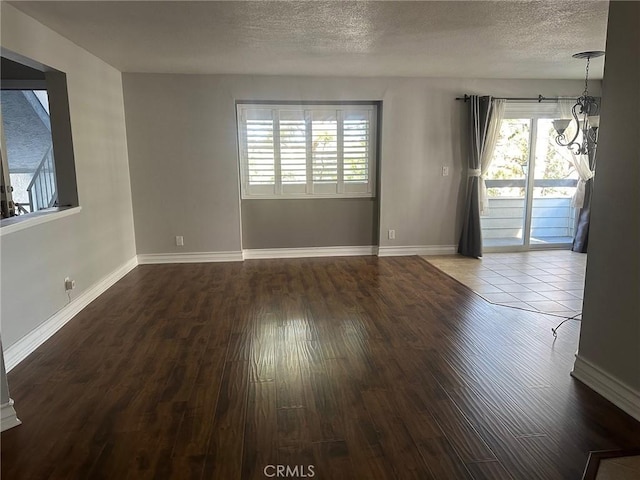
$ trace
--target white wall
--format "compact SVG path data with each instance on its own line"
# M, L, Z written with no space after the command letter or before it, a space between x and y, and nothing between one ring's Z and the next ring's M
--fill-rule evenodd
M463 168L462 139L465 134L465 103L454 99L463 93L482 93L500 96L580 95L583 81L430 79L420 78L363 78L140 74L124 73L123 77L137 247L138 254L156 253L241 251L235 100L382 100L380 246L437 246L458 244L458 202L462 180L466 181L466 172ZM174 245L174 235L185 236L185 246L181 248ZM441 177L441 165L450 166L450 177ZM396 229L396 240L388 240L387 229ZM595 84L592 92L599 93Z
M638 91L640 84L640 2L610 2L603 88L603 104L597 156L597 171L594 185L583 313L579 350L573 374L640 420L640 251L640 151L637 144L640 125Z
M64 218L2 236L0 245L2 342L5 350L65 306L68 301L62 280L68 275L76 280L75 297L135 256L135 249L121 75L117 70L2 1L1 10L1 43L3 48L64 72L67 76L71 123L81 212Z

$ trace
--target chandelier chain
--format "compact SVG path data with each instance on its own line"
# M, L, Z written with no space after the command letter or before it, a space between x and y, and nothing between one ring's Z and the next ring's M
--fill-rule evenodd
M588 77L589 73L590 57L587 57L586 67L585 72L585 85L584 89L583 96L588 96Z

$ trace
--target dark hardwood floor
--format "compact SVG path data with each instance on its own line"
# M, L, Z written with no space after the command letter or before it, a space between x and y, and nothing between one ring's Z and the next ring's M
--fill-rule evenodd
M569 321L554 342L550 329L558 319L492 305L417 257L392 258L356 257L350 258L247 261L243 263L139 266L95 301L9 374L10 390L23 425L2 434L2 479L263 479L277 472L276 464L297 468L298 478L335 479L509 479L580 480L590 451L640 447L640 424L569 376L576 350L579 324Z

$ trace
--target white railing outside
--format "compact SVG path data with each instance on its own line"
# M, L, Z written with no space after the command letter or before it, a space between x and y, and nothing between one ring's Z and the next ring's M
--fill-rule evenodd
M566 195L556 194L534 197L532 201L531 224L531 243L570 243L574 237L578 210L571 206L571 198ZM482 235L487 245L513 244L519 244L523 236L526 203L524 196L489 196L488 210L481 218ZM563 179L559 180L535 180L534 187L560 188L575 187L575 180ZM524 186L524 180L489 180L486 185L492 189L516 189ZM505 244L500 240L514 240Z
M27 188L29 197L30 211L33 212L54 206L57 200L57 195L55 171L55 167L52 146L46 152L36 170L30 183Z

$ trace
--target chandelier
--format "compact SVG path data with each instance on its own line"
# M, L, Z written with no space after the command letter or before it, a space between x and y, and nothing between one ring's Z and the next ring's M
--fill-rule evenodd
M586 59L585 82L584 90L582 94L577 100L571 111L572 119L558 119L553 121L553 125L557 135L555 140L558 145L569 148L574 155L588 155L595 150L597 143L597 134L599 126L599 106L595 98L588 94L588 80L590 60L604 55L605 51L588 51L574 54L572 58ZM573 121L575 126L570 131L575 131L572 136L568 134L567 130Z

